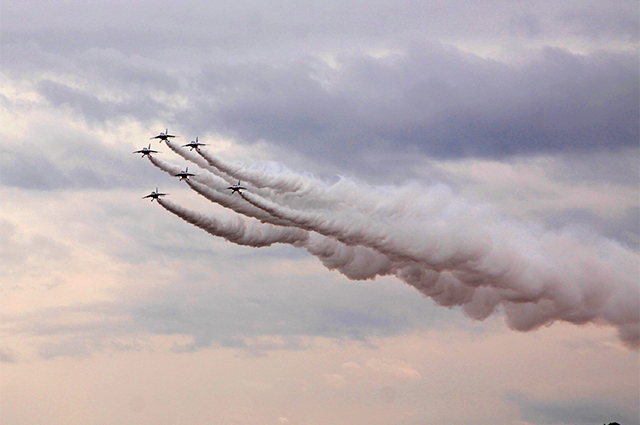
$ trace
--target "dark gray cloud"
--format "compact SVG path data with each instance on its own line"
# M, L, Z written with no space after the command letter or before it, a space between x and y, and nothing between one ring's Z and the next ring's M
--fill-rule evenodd
M557 164L550 172L554 180L566 181L578 183L581 182L598 182L605 181L618 184L633 186L638 182L638 177L640 174L640 150L636 149L630 149L617 152L603 152L596 155L563 155L557 157L559 160Z
M54 165L48 160L40 155L27 156L23 155L18 152L5 152L4 154L2 167L0 167L0 182L5 186L45 190L53 190L74 185L72 179Z
M7 363L15 363L17 362L19 357L11 350L3 348L0 348L0 362Z
M192 0L179 3L164 1L113 1L97 4L76 0L64 2L30 1L11 3L3 8L3 39L6 44L32 39L44 47L66 52L82 50L89 46L118 49L126 52L146 51L163 53L171 49L207 48L233 55L268 51L269 55L287 50L334 49L356 44L369 46L411 34L453 42L467 40L503 43L505 37L514 35L542 39L582 36L588 39L637 39L637 3L630 1L557 1L519 2L500 0L487 1L481 4L460 0L445 2L428 2L416 0L405 0L396 2L351 0L347 1L332 0L323 2L280 0L266 3L253 0L234 1L228 0L205 4Z
M599 53L587 56L576 55L560 49L545 49L537 59L520 68L465 54L447 45L414 43L402 53L378 59L363 55L346 55L338 58L338 68L334 69L315 61L278 66L248 64L232 69L227 66L210 65L204 68L197 85L209 98L200 98L195 111L178 115L183 123L237 135L244 140L266 139L310 154L326 156L334 160L344 160L359 155L364 149L369 152L417 148L421 152L437 157L479 156L498 157L527 153L549 153L612 150L638 145L638 59L636 55Z
M258 280L245 280L234 285L213 285L199 286L197 299L185 289L185 283L168 287L158 292L148 294L144 303L133 307L131 313L136 324L150 333L191 335L195 341L186 348L195 349L215 344L250 348L250 339L265 336L276 336L286 338L291 342L302 336L320 336L332 338L365 341L372 337L387 336L407 332L413 329L439 325L445 316L452 320L459 312L434 310L431 302L423 298L409 288L402 288L391 291L385 288L383 283L350 283L330 284L312 281L307 277L302 279L288 278L277 283L270 277L265 277L269 282ZM275 285L279 288L265 296L265 285ZM287 348L297 348L294 343Z
M71 250L69 246L50 237L43 235L33 235L28 237L18 232L15 224L8 220L0 219L0 238L3 242L0 245L0 258L4 264L14 267L37 268L40 263L48 261L65 262L71 260Z
M586 209L569 209L542 217L542 220L547 228L566 228L568 222L571 226L580 227L584 227L583 232L591 231L611 239L619 241L637 252L640 248L640 239L638 233L640 226L640 209L636 207L628 209L624 215L615 219L604 219L591 211Z
M141 281L133 284L145 289L115 292L117 300L46 309L24 316L7 316L3 319L8 333L27 333L47 338L39 350L43 359L63 356L84 357L96 352L143 349L145 334L191 336L194 342L174 347L178 351L190 351L211 346L237 347L255 353L278 349L302 349L303 337L316 336L369 343L372 338L390 336L430 327L448 326L462 318L461 311L439 308L411 288L394 282L372 281L365 282L333 281L329 283L319 278L289 276L281 277L247 274L242 271L277 261L277 258L223 258L209 252L205 261L214 264L219 279L212 282L211 271L203 268L199 261L185 261L183 274L176 280L147 285L146 271L153 275L153 264L139 263L140 273L135 274ZM279 339L279 344L265 345L262 337ZM86 321L69 321L64 318L79 316L88 317ZM168 259L173 255L160 253L160 257Z
M154 100L147 94L141 94L122 101L103 100L90 93L72 88L67 85L48 80L41 80L38 85L38 92L44 96L54 107L68 106L79 113L90 122L96 122L103 123L110 120L116 120L121 118L134 116L144 122L163 114L167 109L160 103Z
M217 133L250 143L261 140L351 169L355 166L365 167L362 156L374 157L401 150L445 158L476 156L501 158L517 154L598 151L638 145L638 118L639 113L638 54L628 46L638 40L637 4L626 1L547 1L532 3L494 0L480 5L456 0L446 4L408 0L394 3L357 1L297 2L286 0L267 3L248 0L240 2L221 1L214 4L157 2L153 6L144 1L102 3L29 1L10 4L3 12L3 70L16 79L36 82L36 89L53 107L68 107L93 124L130 117L147 124L163 118L169 126L194 134ZM470 55L458 49L476 45L538 51L537 55L527 52L528 62L518 65ZM567 45L573 43L598 53L580 55L544 44ZM608 44L625 46L630 53L606 52ZM368 51L391 53L372 57ZM332 66L323 60L332 55Z
M568 400L539 400L533 397L517 392L510 392L505 397L508 402L515 405L519 409L521 418L529 423L543 425L582 425L605 424L616 422L623 424L638 424L638 412L637 407L631 408L606 398L587 398Z
M3 149L0 170L0 183L5 186L31 190L96 189L108 189L118 187L131 187L144 182L156 182L161 173L151 167L146 167L137 155L131 155L134 149L139 149L148 144L149 140L125 140L121 146L110 146L102 143L97 138L86 133L69 128L61 128L56 125L36 123L24 139L8 140Z
M533 38L539 35L542 29L540 19L535 15L530 13L514 14L509 20L508 28L510 36L529 38Z
M126 53L116 48L89 46L79 52L65 53L50 49L32 40L22 40L15 43L6 43L2 44L3 62L3 70L22 79L29 77L36 81L43 72L49 77L73 76L76 83L81 81L85 86L94 88L101 83L106 87L120 94L125 94L131 97L138 95L142 96L159 91L166 93L174 93L179 87L179 78L173 70L174 58L154 58L146 52ZM46 80L40 84L47 84L51 82Z
M570 32L575 35L590 38L595 40L612 39L619 39L637 42L640 35L640 26L638 20L638 7L636 2L635 7L635 13L625 13L619 10L614 10L606 8L601 8L583 9L581 8L569 9L560 14L560 21L567 26ZM634 2L627 2L631 5Z
M331 282L313 281L308 278L286 278L279 281L271 277L248 279L239 277L237 282L213 285L208 278L186 270L179 282L156 286L136 295L124 294L116 302L104 302L45 310L23 317L5 317L4 322L8 333L25 333L45 337L56 337L39 347L39 354L46 359L62 356L85 357L97 352L144 349L144 334L191 336L194 342L174 347L175 351L190 351L211 346L236 347L255 353L278 349L304 349L303 337L321 337L370 343L371 338L397 335L417 329L450 324L462 315L459 311L440 309L409 287L396 287L392 290L380 282ZM81 314L91 317L85 322L67 324L65 317ZM260 339L265 337L278 340L271 344Z
M249 142L264 140L302 153L352 166L366 153L408 150L443 158L476 156L501 158L518 154L571 153L617 150L638 145L639 136L640 93L638 55L600 52L589 55L577 55L561 49L547 48L525 65L515 66L466 54L453 47L436 43L416 42L399 46L397 52L380 58L358 53L339 55L334 66L309 56L274 64L260 61L205 63L191 77L183 76L180 83L166 71L167 91L162 90L164 78L153 67L149 71L151 84L135 83L145 80L145 67L135 67L135 72L121 66L94 76L113 88L134 86L133 95L120 101L102 99L88 89L83 90L49 80L41 80L37 89L52 105L70 107L91 122L98 123L128 117L147 122L164 115L190 133L215 132ZM190 101L186 107L156 100L159 92L166 96L176 92ZM96 67L93 54L86 76Z

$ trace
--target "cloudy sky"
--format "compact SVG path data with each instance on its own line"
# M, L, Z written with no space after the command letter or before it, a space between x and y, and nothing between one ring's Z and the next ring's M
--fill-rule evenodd
M7 424L97 425L106 423L159 424L421 425L426 424L637 424L639 415L638 295L640 207L639 176L639 10L637 1L376 1L174 1L8 0L1 6L0 131L1 398L0 423ZM166 204L236 229L254 229L262 239L286 234L297 242L254 247L238 238L213 236L142 197L157 187L168 194ZM225 183L202 157L149 139L167 128L178 136L175 147L199 137L208 156L231 170L227 183L241 177L249 188L245 199L224 192ZM187 167L197 175L189 185L162 171ZM131 154L150 143L158 162ZM303 182L303 192L283 192L281 183ZM204 198L209 189L225 205Z

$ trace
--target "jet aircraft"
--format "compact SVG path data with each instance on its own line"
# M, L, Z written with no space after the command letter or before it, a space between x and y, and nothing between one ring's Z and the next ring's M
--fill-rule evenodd
M170 138L174 138L179 136L171 135L168 133L168 129L166 129L164 133L162 132L158 135L151 138L149 139L159 139L159 142L165 141L165 142Z
M227 188L227 189L231 189L232 192L231 193L237 192L237 193L241 194L241 190L245 190L248 188L241 186L241 182L239 179L238 183Z
M169 195L166 193L160 193L158 192L158 188L156 188L156 190L151 192L151 193L143 197L142 199L149 198L151 198L152 203L155 200L159 199L159 197Z
M188 180L189 177L194 176L196 175L188 172L188 168L187 166L185 170L174 175L175 176L180 178L180 180Z
M192 151L195 147L196 150L198 150L199 146L205 146L208 144L201 143L198 141L198 137L196 137L196 140L182 146L183 147L190 147Z
M142 155L142 157L149 155L149 157L151 153L159 153L159 152L150 148L151 144L150 143L148 147L143 147L142 149L133 152L134 154L137 153L141 153Z

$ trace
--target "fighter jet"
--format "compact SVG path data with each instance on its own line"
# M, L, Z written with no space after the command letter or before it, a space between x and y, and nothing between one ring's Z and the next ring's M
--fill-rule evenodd
M190 147L192 151L195 147L196 150L198 150L199 146L205 146L208 144L201 143L198 141L198 137L196 137L196 140L182 146L183 147Z
M159 139L159 142L165 141L165 142L170 138L174 138L179 136L171 135L168 133L168 129L166 129L164 133L162 132L158 135L151 138L149 139Z
M149 155L152 153L158 153L160 152L150 149L150 143L148 147L144 147L140 150L132 152L135 153L141 153L143 157L147 155L151 156Z
M158 192L158 188L156 188L156 190L151 192L151 193L143 197L142 199L149 198L151 198L152 203L155 200L159 199L159 197L169 195L166 193L160 193Z
M194 176L196 175L188 172L188 167L185 167L187 168L183 171L174 175L175 176L180 178L180 180L188 180L189 177Z
M227 188L227 189L231 189L231 194L235 193L233 192L239 192L237 193L241 194L241 190L246 190L247 188L241 186L241 182L239 179L238 183Z

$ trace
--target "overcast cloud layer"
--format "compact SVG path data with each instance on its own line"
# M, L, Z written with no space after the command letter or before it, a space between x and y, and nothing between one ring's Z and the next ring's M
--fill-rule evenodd
M394 199L395 219L414 220L420 197L432 195L431 213L456 198L474 222L487 215L546 240L569 234L607 263L623 252L628 270L638 267L640 222L639 179L640 19L637 1L376 1L224 1L213 4L191 1L5 1L0 18L0 148L0 246L2 314L2 424L44 423L82 425L123 421L130 423L337 424L497 423L532 424L634 423L638 416L638 352L621 345L615 329L596 319L589 327L557 323L525 334L507 329L508 315L501 307L482 323L469 319L479 314L440 306L391 275L357 282L323 268L322 262L301 249L277 244L263 248L236 246L194 227L141 197L158 186L172 204L239 227L236 214L209 202L132 152L149 144L168 165L184 170L186 159L150 137L168 128L182 145L198 137L209 153L237 170L271 179L312 176L319 186L346 188L331 206L305 197L305 209L323 211L375 207L377 198ZM357 280L363 270L332 267ZM341 206L354 192L371 194ZM248 195L266 193L267 180ZM505 236L507 243L517 246L523 240ZM631 281L632 306L638 289Z
M188 79L169 71L158 72L165 64L159 59L131 69L130 58L112 50L92 49L79 54L80 69L75 70L72 81L61 81L40 71L35 90L53 106L71 108L90 122L103 123L128 117L147 123L162 116L191 134L210 132L250 142L263 140L309 155L316 155L346 165L356 162L352 157L365 148L380 155L391 149L402 149L444 158L471 156L502 158L518 154L596 152L634 147L638 139L639 62L637 53L599 51L585 55L547 46L520 64L507 63L466 53L453 46L430 41L399 43L384 57L372 57L363 52L339 54L331 62L307 55L291 57L277 64L249 59L196 63ZM11 64L20 53L33 46L9 46L5 54ZM29 51L28 56L47 56L41 51Z
M598 151L636 146L638 137L639 62L637 48L638 30L634 2L538 2L528 5L497 1L476 8L454 3L405 2L392 8L387 4L327 3L320 6L282 2L271 4L223 3L207 8L185 5L135 3L125 8L127 15L122 16L118 1L98 6L72 2L39 5L39 16L52 16L35 23L35 14L29 14L30 1L6 7L3 30L3 69L13 78L34 80L36 91L55 107L69 106L90 122L101 123L129 117L148 123L160 118L190 133L214 133L248 142L262 140L353 166L351 157L364 148L381 154L390 149L405 149L438 157L480 156L501 158L517 154ZM348 11L361 14L349 20L344 16ZM73 23L59 18L73 12ZM248 23L237 28L237 18ZM197 11L197 19L185 19ZM303 36L294 28L306 28Z

